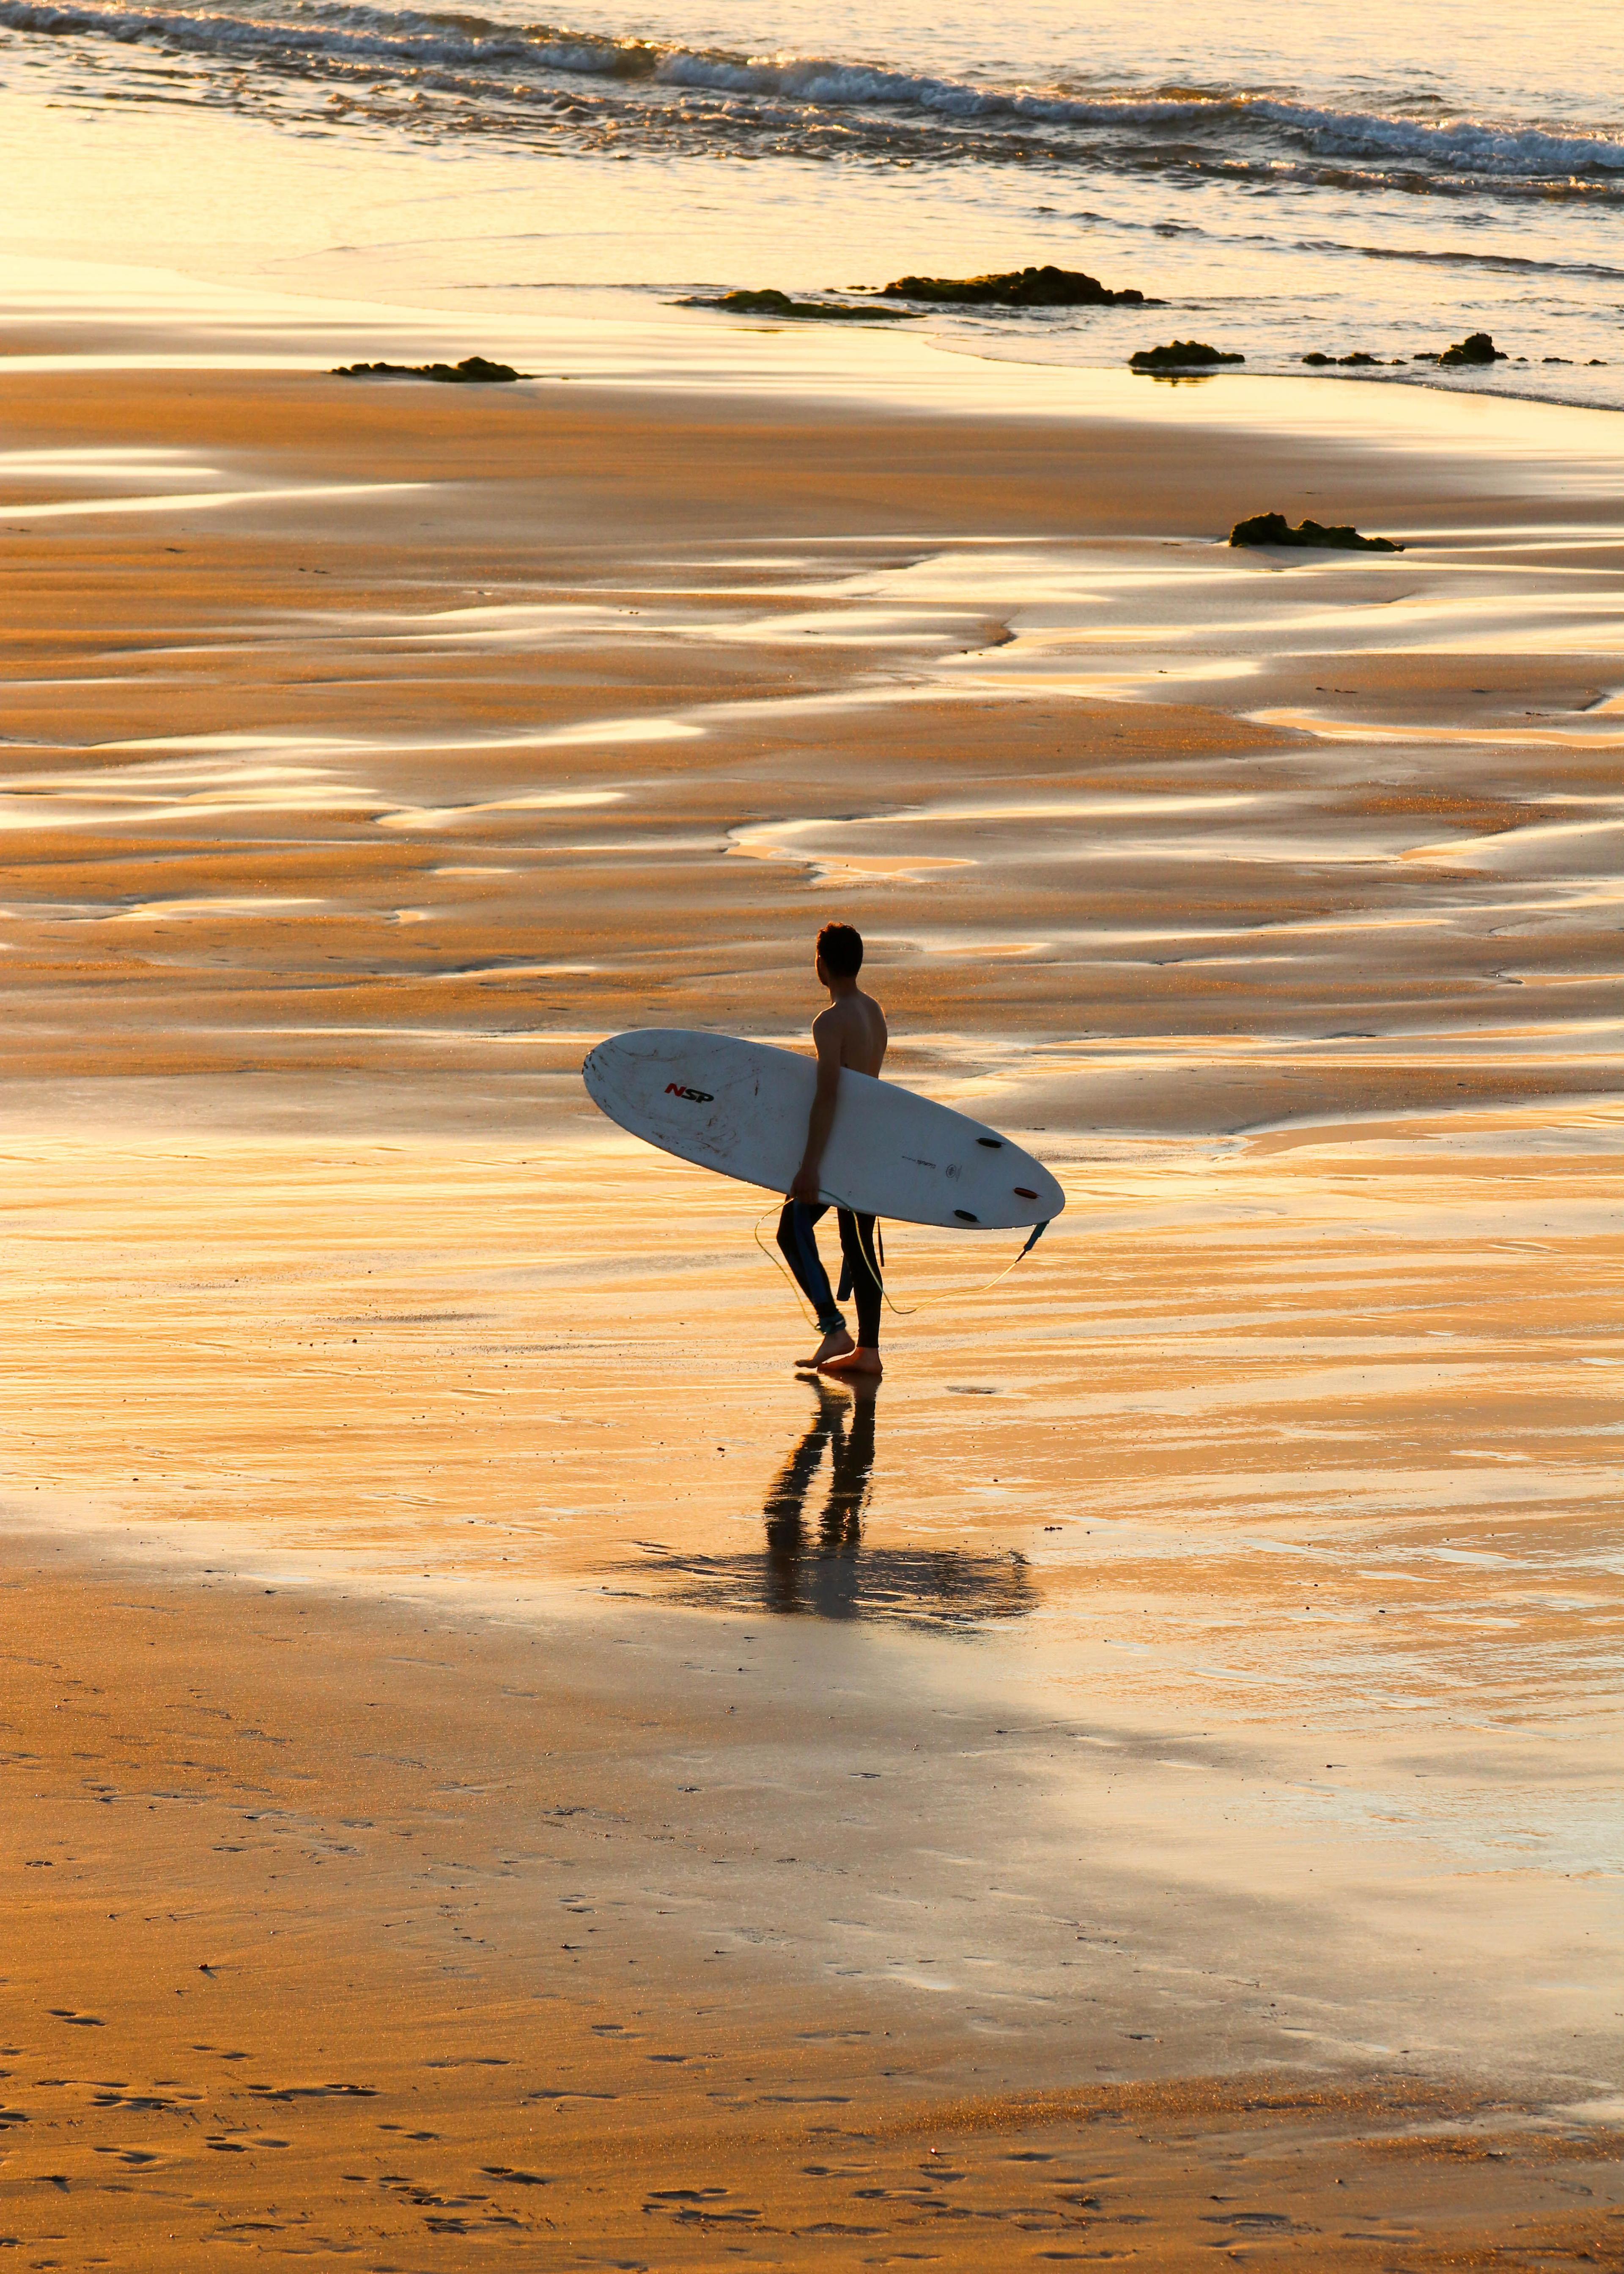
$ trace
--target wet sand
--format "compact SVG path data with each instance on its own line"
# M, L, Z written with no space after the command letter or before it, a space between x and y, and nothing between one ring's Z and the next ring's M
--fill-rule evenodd
M35 2260L188 2266L237 2243L401 2266L462 2263L470 2236L563 2266L1286 2256L1358 2266L1606 2263L1624 2195L1618 2091L1616 1401L1620 496L1594 421L1531 410L1523 452L1419 451L1345 403L1327 433L1152 391L1058 412L1043 374L978 410L572 382L485 393L199 370L10 374L0 520L7 572L4 972L9 983L5 1868L13 1896L0 2224ZM795 1310L750 1232L768 1201L641 1152L591 1113L575 1073L590 1042L623 1024L715 1023L780 1040L804 1028L809 933L837 911L862 925L898 1039L897 1075L1031 1137L1072 1197L1034 1258L983 1305L972 1290L1010 1259L896 1229L892 1284L890 1374L870 1409L794 1382ZM1210 540L1266 504L1413 539L1401 559L1260 560Z
M1231 2057L1218 2075L1177 2061L1132 1917L1065 1922L1074 1952L1116 1939L1115 1987L1057 2019L994 1993L966 2029L955 2000L850 1964L809 1969L788 1937L831 1902L869 1911L896 1854L866 1779L910 1777L910 1829L999 1842L1053 1794L1030 1764L1006 1765L992 1815L966 1825L959 1767L1004 1735L981 1701L898 1698L883 1662L838 1631L635 1615L585 1638L546 1621L493 1631L444 1613L112 1568L71 1578L50 1550L8 1556L7 1630L43 1707L7 1778L10 1913L5 2228L34 2262L178 2267L215 2263L222 2247L409 2268L462 2265L471 2240L523 2265L933 2264L970 2266L1134 2257L1159 2265L1211 2264L1211 2254L1360 2267L1568 2264L1605 2249L1624 2143L1613 2111L1551 2109L1509 2088L1268 2059L1233 1984ZM939 1909L905 1885L890 1894L889 1940L908 1953ZM1016 1889L959 1869L954 1902L1020 1902Z

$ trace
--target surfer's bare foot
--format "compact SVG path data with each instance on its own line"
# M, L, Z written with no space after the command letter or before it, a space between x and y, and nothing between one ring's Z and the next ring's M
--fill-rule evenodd
M847 1352L820 1362L819 1370L839 1379L862 1378L877 1379L883 1376L883 1364L878 1349L859 1345L852 1348Z
M810 1357L795 1360L797 1367L807 1370L819 1369L833 1358L853 1353L858 1349L848 1331L842 1326L825 1334L816 1353Z

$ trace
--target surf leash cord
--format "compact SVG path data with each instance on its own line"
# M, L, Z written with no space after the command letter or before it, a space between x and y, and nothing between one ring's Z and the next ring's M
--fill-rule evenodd
M883 1250L876 1223L877 1257L870 1254L865 1243L863 1254L886 1307L898 1318L908 1318L946 1303L973 1300L999 1286L1030 1253L1048 1227L1049 1220L1045 1220L1034 1226L1023 1247L1009 1263L981 1285L961 1294L944 1294L903 1308L892 1299L885 1284ZM752 1233L757 1246L787 1280L810 1325L816 1329L818 1322L802 1291L778 1250L762 1238L762 1227L775 1212L771 1206L756 1220Z

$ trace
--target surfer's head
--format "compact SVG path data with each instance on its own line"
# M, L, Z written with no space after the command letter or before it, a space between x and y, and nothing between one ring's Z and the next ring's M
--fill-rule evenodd
M861 968L864 952L863 942L856 928L843 922L825 923L816 937L816 960L820 977L824 980L854 980Z

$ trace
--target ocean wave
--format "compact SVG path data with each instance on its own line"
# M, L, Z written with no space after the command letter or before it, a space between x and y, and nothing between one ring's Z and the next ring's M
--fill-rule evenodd
M277 52L342 61L359 56L393 62L522 63L534 53L523 35L489 26L489 35L456 41L440 36L418 38L395 28L395 20L380 15L371 31L173 11L39 4L39 0L0 0L0 25L14 31L53 36L99 34L124 45L149 40L195 51L217 53L226 57L261 52Z
M549 25L509 26L478 15L390 11L333 0L233 11L94 4L87 0L0 0L0 26L40 36L97 36L124 44L146 42L340 75L380 65L403 75L438 69L491 78L490 94L510 99L545 92L559 79L614 81L628 95L688 97L685 121L703 130L707 97L717 125L732 131L754 120L779 132L826 113L907 124L928 146L932 131L946 137L920 154L961 155L970 129L977 158L996 155L1000 134L1043 138L1052 157L1085 156L1094 163L1307 164L1365 169L1377 184L1400 178L1561 187L1624 186L1624 139L1464 117L1422 121L1372 111L1335 109L1244 90L1125 92L1086 95L1066 91L991 87L816 55L757 56L590 34ZM771 108L741 115L740 102Z
M1624 268L1599 262L1475 252L1457 247L1383 246L1328 239L1297 239L1297 249L1315 252L1345 253L1372 260L1416 263L1532 278L1556 277L1605 282L1624 281Z
M819 106L906 107L956 119L1008 119L1045 125L1211 133L1259 125L1284 131L1321 156L1397 159L1441 171L1561 177L1590 171L1624 173L1624 141L1462 119L1434 124L1287 102L1274 97L1244 93L1175 96L1126 94L1086 98L1019 90L1009 92L816 58L740 62L681 51L662 56L654 74L662 81L726 92L778 95Z
M1330 255L1402 264L1416 264L1537 279L1548 277L1605 282L1624 282L1624 267L1600 261L1534 254L1482 252L1463 245L1380 245L1349 237L1298 235L1288 230L1240 231L1187 222L1169 222L1162 216L1132 218L1123 213L1079 209L1071 215L1072 222L1163 240L1195 240L1225 252L1237 247L1255 247L1271 253Z

